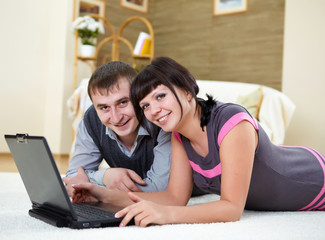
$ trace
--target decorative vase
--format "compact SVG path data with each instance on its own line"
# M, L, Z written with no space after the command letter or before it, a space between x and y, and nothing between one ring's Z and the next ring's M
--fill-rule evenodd
M91 45L81 45L80 50L80 56L85 57L94 57L96 52L96 47Z

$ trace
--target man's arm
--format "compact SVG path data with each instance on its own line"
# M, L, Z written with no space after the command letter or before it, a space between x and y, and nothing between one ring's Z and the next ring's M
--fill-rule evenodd
M152 192L163 191L167 189L168 185L170 171L171 149L171 133L167 133L160 129L157 139L158 144L156 146L153 151L154 153L154 158L153 163L150 169L147 173L147 178L143 179L147 184L143 186L137 184L140 189L144 192Z
M77 175L77 170L79 166L83 167L87 175L90 182L100 186L104 186L103 181L103 177L106 170L97 170L102 160L102 156L98 148L88 133L83 120L81 120L78 126L75 144L75 148L73 156L69 163L69 168L66 174L66 177L71 178Z
M141 185L147 184L141 178L141 177L131 170L122 168L110 168L106 169L98 170L98 168L102 160L102 156L97 146L89 134L82 119L78 127L75 145L75 151L73 156L70 161L68 170L66 174L66 178L63 179L67 186L68 193L71 195L72 193L72 184L77 184L90 181L92 183L100 186L114 189L118 189L126 191L142 191L136 186L135 182ZM104 176L106 176L106 182L111 183L106 186L104 182Z

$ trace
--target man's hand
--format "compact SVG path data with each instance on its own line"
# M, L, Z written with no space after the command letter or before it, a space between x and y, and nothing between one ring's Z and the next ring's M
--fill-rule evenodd
M89 182L89 181L88 177L83 168L84 167L79 166L77 170L77 175L73 177L69 178L70 177L65 177L64 176L63 181L66 185L66 188L68 193L71 198L73 194L73 190L72 185L75 184L85 183Z
M141 192L141 190L135 183L139 184L140 185L146 185L146 182L136 173L133 170L121 168L108 168L105 173L103 181L107 188L112 189L118 189L120 190L130 192L128 191L135 192Z

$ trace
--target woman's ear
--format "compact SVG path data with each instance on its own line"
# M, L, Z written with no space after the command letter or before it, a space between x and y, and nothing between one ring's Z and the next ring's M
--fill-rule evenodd
M186 94L187 100L190 102L191 101L193 97L191 93L187 91Z

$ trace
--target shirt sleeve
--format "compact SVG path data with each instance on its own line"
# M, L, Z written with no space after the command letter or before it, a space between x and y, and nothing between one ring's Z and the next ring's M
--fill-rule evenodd
M93 183L101 186L105 186L103 183L103 177L106 170L107 169L97 170L102 160L102 156L98 148L92 139L88 132L86 128L83 120L81 120L78 126L76 138L75 143L75 148L73 156L70 160L69 164L69 168L66 174L67 177L74 177L77 173L77 168L82 165L91 183Z
M147 177L143 180L148 184L146 186L136 185L144 192L156 192L166 190L168 186L169 176L170 172L171 156L171 133L167 133L160 129L157 139L158 143L154 149L154 158L153 163L150 169L147 173Z

